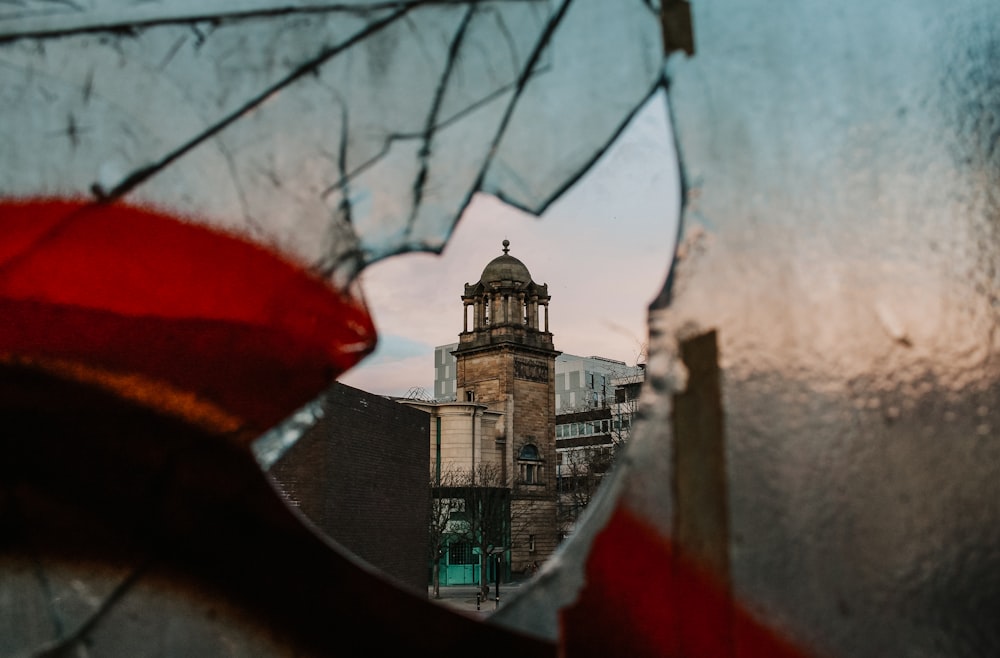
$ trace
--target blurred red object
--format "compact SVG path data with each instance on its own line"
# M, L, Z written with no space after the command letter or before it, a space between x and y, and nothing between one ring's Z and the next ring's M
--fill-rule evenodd
M120 204L98 204L59 200L0 202L0 353L3 359L114 390L118 394L217 431L240 431L253 437L277 423L314 396L375 347L375 331L364 304L260 245L151 210Z

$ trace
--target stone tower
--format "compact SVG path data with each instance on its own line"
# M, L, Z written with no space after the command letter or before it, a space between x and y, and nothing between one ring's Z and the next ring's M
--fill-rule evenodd
M464 285L464 324L457 349L453 353L456 358L458 400L482 403L503 414L494 437L496 461L502 464L502 478L512 488L511 518L511 568L516 571L527 569L534 561L540 563L549 557L558 543L556 517L555 384L555 359L557 355L549 328L547 284L535 284L525 264L509 254L509 241L503 240L503 254L487 264L478 283Z

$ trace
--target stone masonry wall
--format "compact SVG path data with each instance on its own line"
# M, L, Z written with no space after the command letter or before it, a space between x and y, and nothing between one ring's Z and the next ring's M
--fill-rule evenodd
M554 358L509 346L498 346L493 350L460 356L458 360L458 396L464 400L465 390L475 390L477 402L488 404L493 409L507 413L512 425L506 438L510 452L513 491L512 514L512 569L519 571L527 569L533 561L544 562L555 549L558 539L555 506L556 468L554 398ZM537 447L542 458L543 478L541 484L523 485L518 483L517 454L529 441ZM519 378L516 373L515 360L520 359L544 365L540 373L534 372L531 377L542 375L542 380ZM529 551L528 538L532 534L535 539L535 551Z

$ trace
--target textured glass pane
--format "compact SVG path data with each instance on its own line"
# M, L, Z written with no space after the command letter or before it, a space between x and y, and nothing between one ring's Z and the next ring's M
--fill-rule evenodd
M984 656L1000 650L995 620L1000 609L1000 458L996 326L998 179L1000 8L988 1L877 3L775 3L771 2L695 2L696 55L672 60L670 92L687 186L684 245L670 305L657 315L666 352L681 327L719 330L728 461L732 575L737 598L804 645L835 656Z

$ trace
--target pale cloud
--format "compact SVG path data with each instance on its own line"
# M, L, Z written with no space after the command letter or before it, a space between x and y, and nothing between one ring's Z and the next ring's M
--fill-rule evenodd
M475 196L441 255L408 254L387 259L365 269L361 283L376 326L383 338L383 347L340 379L349 385L382 394L403 395L414 385L433 391L433 346L456 341L463 324L461 296L465 283L475 283L487 263L501 253L501 240L510 239L510 253L523 261L537 283L547 283L551 295L550 326L557 349L572 354L605 356L633 363L647 337L647 307L662 287L673 251L678 215L678 177L675 163L664 155L672 152L663 98L658 95L646 106L600 162L538 219L486 195ZM404 337L409 348L427 345L424 356L397 353Z

